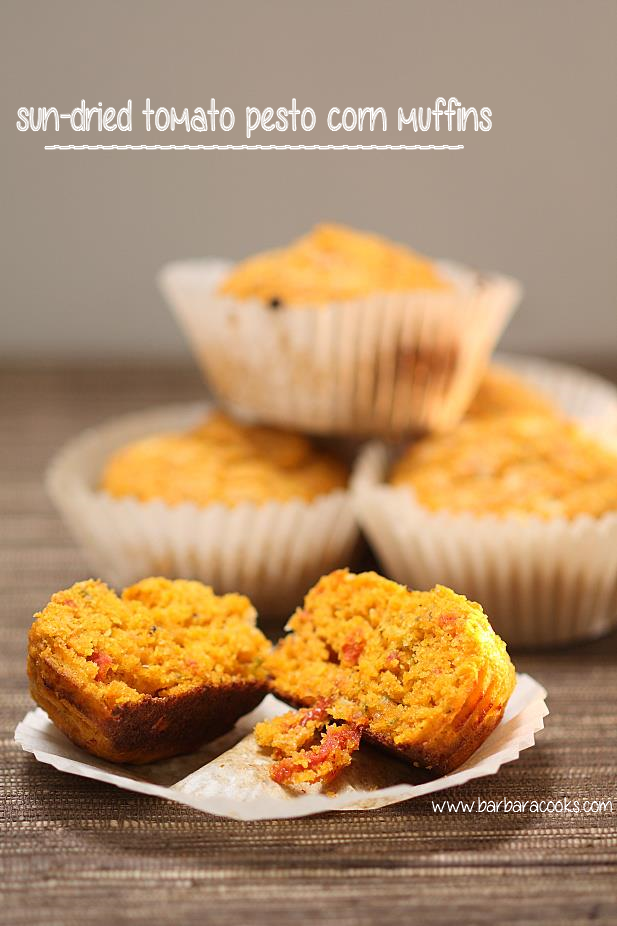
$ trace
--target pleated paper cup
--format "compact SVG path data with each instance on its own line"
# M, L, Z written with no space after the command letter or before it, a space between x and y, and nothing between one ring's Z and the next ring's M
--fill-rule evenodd
M191 754L136 767L110 763L89 754L68 740L40 708L29 712L15 729L15 742L38 760L64 772L104 782L127 790L170 800L216 816L239 820L289 819L333 811L367 811L458 786L484 776L496 774L503 764L517 760L522 750L532 747L548 713L545 691L532 677L517 674L517 683L500 723L475 753L461 766L447 775L429 778L401 762L367 747L355 754L353 762L338 778L335 785L324 788L318 784L306 786L303 793L293 795L272 781L269 774L271 759L257 744L253 731L258 722L271 719L288 711L289 706L268 695L255 710L239 719L233 730Z
M399 582L421 590L442 583L482 605L496 632L512 647L534 648L554 646L599 637L617 626L617 511L596 519L583 515L572 520L485 516L432 511L420 505L411 489L382 483L392 461L385 446L374 443L364 448L351 485L357 517L386 574Z
M218 293L218 285L231 266L220 261L198 260L170 263L159 274L159 284L180 321L210 387L224 404L250 413L268 424L325 434L390 437L406 433L449 429L459 421L476 389L495 344L521 297L519 283L506 277L481 275L450 264L440 266L454 284L451 290L378 293L361 299L318 306L269 307L256 300L239 301Z
M82 433L57 454L47 471L47 490L73 534L84 549L94 574L117 588L151 575L202 580L220 593L235 591L247 594L259 611L267 615L289 615L308 589L323 573L350 563L360 536L348 490L337 490L308 501L271 502L261 505L243 503L231 508L219 503L203 507L190 503L170 505L161 500L143 502L133 498L115 498L97 488L101 474L109 455L124 445L151 434L187 429L198 423L214 407L205 403L162 407L117 419Z

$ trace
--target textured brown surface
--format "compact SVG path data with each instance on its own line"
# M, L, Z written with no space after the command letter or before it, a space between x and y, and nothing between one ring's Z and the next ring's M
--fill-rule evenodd
M517 667L532 674L548 688L551 713L537 746L497 775L447 793L452 799L612 799L614 811L597 814L433 813L430 797L378 811L324 816L297 821L242 823L209 817L181 807L62 774L22 753L13 742L14 726L30 706L25 671L26 631L33 613L53 592L89 574L84 561L46 500L40 477L52 450L81 428L116 413L200 395L199 381L192 372L96 370L78 372L6 372L0 375L0 668L2 687L0 694L2 800L0 804L0 913L1 923L64 926L96 924L315 924L403 924L616 923L617 914L617 637L555 653L518 656Z

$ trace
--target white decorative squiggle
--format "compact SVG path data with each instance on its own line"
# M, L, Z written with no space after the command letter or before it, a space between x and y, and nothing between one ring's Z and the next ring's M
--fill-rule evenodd
M321 145L183 145L47 145L44 150L459 150L463 149L464 145Z

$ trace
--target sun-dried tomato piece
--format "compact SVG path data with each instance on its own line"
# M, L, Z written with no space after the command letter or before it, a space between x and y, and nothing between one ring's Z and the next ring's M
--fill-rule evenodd
M353 666L357 665L366 645L366 640L357 632L353 632L344 643L341 649L342 664L348 666Z
M329 716L328 709L331 704L330 699L319 698L312 707L302 709L296 712L297 721L300 726L305 726L312 722L326 722Z
M458 626L461 615L449 613L444 613L439 616L437 620L440 627L448 630L454 634L456 634L458 630Z
M99 667L94 680L100 681L104 681L113 663L113 661L109 654L100 650L94 650L90 656L86 657L88 661L94 662Z
M273 764L270 770L270 778L280 785L290 785L321 782L326 783L330 782L346 767L351 763L353 754L360 746L362 727L356 724L332 724L326 728L320 743L308 750L300 751Z

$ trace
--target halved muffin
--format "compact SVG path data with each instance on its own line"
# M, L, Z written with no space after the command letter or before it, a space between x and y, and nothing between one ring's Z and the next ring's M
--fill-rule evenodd
M414 764L444 774L461 765L482 743L499 722L515 685L515 671L502 640L495 634L480 606L440 585L428 592L412 591L372 572L357 575L342 569L320 579L287 625L292 632L278 643L267 661L271 687L276 696L298 707L325 706L330 717L362 732L362 739L379 746Z
M234 593L218 597L210 588L194 581L148 578L124 590L120 597L99 580L86 580L56 594L35 618L29 634L28 669L32 697L71 740L95 755L114 762L143 763L188 752L229 730L240 716L255 708L266 692L263 662L270 645L255 624L256 614L248 598Z

